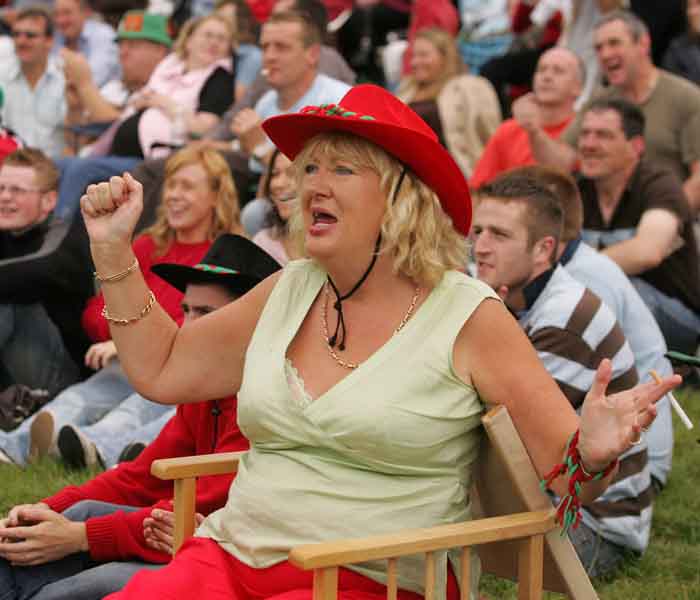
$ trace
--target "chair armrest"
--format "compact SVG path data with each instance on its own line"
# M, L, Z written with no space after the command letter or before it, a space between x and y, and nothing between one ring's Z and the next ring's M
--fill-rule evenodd
M237 471L238 463L244 452L230 452L155 460L151 466L151 474L162 480L174 480L173 508L175 515L174 540L173 547L175 553L187 538L193 534L195 527L196 477L215 475L221 475Z
M172 480L230 473L237 471L238 463L244 452L230 452L226 453L220 453L154 460L151 467L151 474L162 480Z
M543 535L556 527L553 510L520 513L428 528L403 531L399 533L303 545L293 548L289 555L290 562L301 569L317 569L374 560L393 558L401 556L522 538L537 535Z

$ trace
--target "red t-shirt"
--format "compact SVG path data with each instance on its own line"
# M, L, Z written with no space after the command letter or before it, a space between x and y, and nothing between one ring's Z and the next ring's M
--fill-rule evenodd
M474 170L469 182L471 188L475 190L501 173L516 167L535 164L528 135L525 129L514 119L510 119L503 122L489 140L487 145ZM559 137L573 119L573 115L562 123L542 128L550 138L555 139Z
M155 245L151 237L147 235L142 235L133 242L133 251L139 262L146 284L153 292L158 302L169 315L180 325L184 316L180 305L183 295L180 291L170 285L150 271L153 265L161 263L175 263L190 266L199 263L211 245L210 241L193 244L185 244L174 242L164 255L155 257ZM99 342L111 339L108 323L101 314L104 304L104 297L100 293L91 298L88 302L82 316L82 326L93 342Z

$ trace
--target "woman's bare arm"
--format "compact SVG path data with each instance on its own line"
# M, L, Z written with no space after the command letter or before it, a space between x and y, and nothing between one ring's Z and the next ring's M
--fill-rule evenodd
M641 385L615 396L605 397L605 390L611 376L610 361L603 361L584 403L583 416L579 418L552 378L544 368L531 344L515 320L499 302L484 301L465 324L456 340L454 356L455 367L464 381L471 381L485 402L506 406L540 476L550 471L555 464L561 462L568 438L577 428L581 429L580 449L589 471L600 470L629 447L631 440L638 438L640 429L649 425L655 414L654 402L679 383L680 378L669 378L657 386ZM609 482L608 478L584 486L582 501L589 502L602 493ZM565 478L555 481L554 491L560 495L565 494Z
M167 404L207 400L236 393L240 386L245 352L260 314L277 279L272 276L235 302L181 329L177 327L168 314L156 303L147 314L140 315L149 302L149 292L141 273L138 269L118 281L103 283L101 289L104 296L106 309L111 317L121 319L139 318L126 325L110 323L110 331L123 367L135 389L150 399ZM113 177L110 181L90 186L81 200L82 211L90 238L92 254L97 273L103 278L125 271L135 261L131 246L131 237L142 208L142 187L128 173L122 177Z
M457 339L454 352L455 369L466 382L469 378L485 403L506 406L540 477L549 471L562 459L567 439L578 428L578 416L542 365L533 347L516 322L501 303L487 300L481 303L463 327ZM562 480L555 481L557 493L565 493Z
M241 384L245 353L262 310L279 275L270 277L238 300L179 329L168 327L164 336L159 317L151 324L145 317L140 331L129 332L127 327L112 325L110 329L117 347L129 347L129 352L120 350L121 363L130 380L139 393L150 399L167 404L195 402L228 396L237 393ZM161 308L162 317L170 318Z

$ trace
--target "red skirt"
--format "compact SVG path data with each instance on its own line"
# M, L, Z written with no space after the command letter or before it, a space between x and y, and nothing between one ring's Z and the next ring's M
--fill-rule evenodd
M141 570L129 582L122 591L107 596L105 600L181 599L186 600L312 600L313 572L301 570L286 561L264 569L253 568L243 563L221 548L219 544L208 538L193 537L188 540L169 564L160 570ZM340 567L338 581L338 599L343 600L381 600L386 598L386 586L347 569ZM448 599L454 600L460 596L454 576L450 569L448 580ZM414 592L398 590L398 600L421 600L422 596Z

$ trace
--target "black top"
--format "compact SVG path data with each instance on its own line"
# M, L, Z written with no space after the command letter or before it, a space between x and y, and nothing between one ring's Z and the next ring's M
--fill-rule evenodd
M644 212L651 209L665 209L676 215L681 222L679 234L683 244L656 267L639 274L641 278L668 296L678 299L695 312L700 314L700 289L698 252L691 213L681 183L671 171L642 160L630 178L609 223L605 222L600 211L596 190L593 180L578 175L578 185L582 196L584 212L583 237L586 242L600 250L635 236L638 224Z
M78 365L83 366L85 352L89 346L89 340L81 327L81 315L87 300L94 292L92 273L93 269L87 233L81 215L77 214L70 225L60 220L50 219L18 236L0 230L0 303L11 304L24 304L41 303L51 319L61 332L65 345Z
M212 73L202 87L198 99L197 112L207 112L221 116L232 104L235 84L234 77L231 73L219 66ZM140 145L138 134L138 123L144 111L142 110L123 121L115 133L111 148L110 155L144 158L143 150Z

